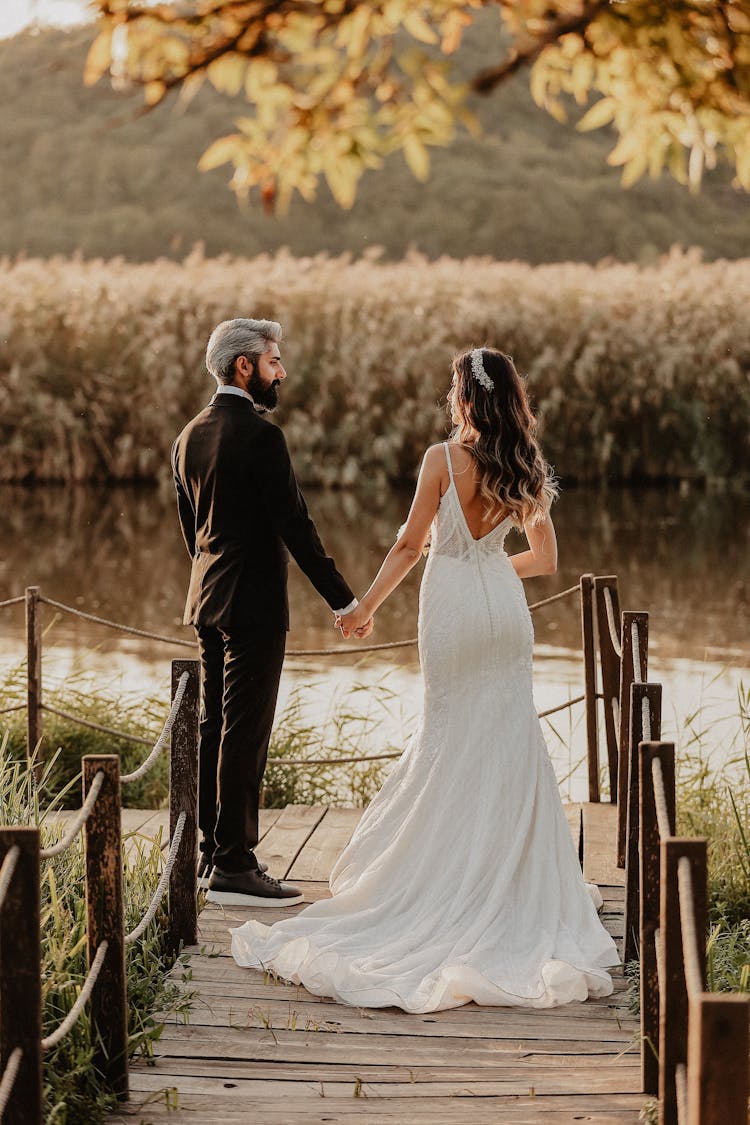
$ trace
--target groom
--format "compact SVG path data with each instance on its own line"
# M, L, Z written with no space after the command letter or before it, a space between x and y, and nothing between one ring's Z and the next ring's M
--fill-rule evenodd
M357 606L357 599L324 549L298 487L283 432L264 418L278 403L278 390L286 375L280 356L281 325L271 321L239 318L221 322L210 335L205 362L218 387L208 406L186 425L171 449L181 531L193 562L183 622L196 628L201 666L201 713L199 733L199 825L202 835L198 885L208 887L208 899L230 905L291 906L302 901L300 889L270 877L253 852L258 842L258 808L289 625L287 566L289 552L336 615L345 616ZM372 621L356 635L368 636Z

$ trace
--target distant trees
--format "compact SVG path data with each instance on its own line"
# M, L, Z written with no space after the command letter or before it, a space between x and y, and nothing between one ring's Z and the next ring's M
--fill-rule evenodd
M738 185L750 191L750 0L316 0L182 0L150 6L130 0L92 0L100 16L98 33L89 51L84 80L92 85L108 72L117 85L141 84L147 105L155 106L175 88L188 100L205 80L224 93L245 97L250 109L236 121L236 131L216 139L202 155L201 168L233 164L232 188L243 196L257 187L266 206L285 209L295 191L311 201L322 175L341 207L352 206L363 170L380 166L386 153L400 149L417 179L428 177L430 147L450 144L458 126L477 127L465 104L470 89L487 95L522 67L529 67L533 99L560 120L565 118L565 96L582 106L597 96L577 125L584 130L613 125L619 137L608 161L623 168L622 182L630 185L646 172L657 176L663 169L695 189L722 152L734 168ZM487 41L486 63L468 83L456 81L450 58L461 50L463 33L481 8L497 12L497 34Z

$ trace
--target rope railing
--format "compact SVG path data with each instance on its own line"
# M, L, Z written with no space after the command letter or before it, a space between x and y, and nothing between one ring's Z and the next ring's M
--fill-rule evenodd
M41 703L40 709L71 722L104 734L141 745L152 746L151 740L104 726L44 703Z
M25 704L19 704L0 709L0 715L8 714L22 710L25 710L26 706Z
M108 947L108 943L105 939L98 947L93 961L76 1000L64 1020L54 1032L41 1040L42 1051L48 1051L58 1045L67 1034L71 1031L84 1009L86 1004L91 997L93 990L102 968Z
M182 838L186 820L186 812L182 811L179 815L164 868L149 906L141 922L123 939L126 945L133 943L143 934L155 915L159 905L166 892Z
M681 857L678 862L678 877L680 916L685 974L688 997L696 996L703 991L703 974L701 965L695 921L696 917L691 866L688 857Z
M82 806L76 815L71 825L57 843L49 847L40 850L40 858L44 860L50 859L64 852L75 840L89 819L102 787L105 775L100 770L95 777L86 798Z
M171 637L123 624L83 611L74 608L50 598L40 595L39 601L72 616L114 629L126 634L179 646L193 648L197 647L197 642L189 641L185 639Z
M22 603L26 601L25 595L19 595L6 600L0 601L0 609Z
M0 870L0 910L1 910L20 855L20 850L18 846L14 845L9 850L3 860Z
M132 626L81 610L40 594L38 601L71 616L113 629L125 634L187 648L197 648L197 642L170 636ZM289 650L286 655L290 657L330 656L352 655L370 652L385 651L414 646L419 640L415 637L404 640L369 645L345 646ZM581 587L575 585L554 595L527 606L531 612L578 593ZM0 608L25 601L25 597L22 596L0 603ZM64 714L64 718L73 718Z
M609 628L610 639L612 646L618 657L622 657L622 651L619 633L615 620L614 609L611 592L608 587L604 587L604 601L606 609L606 615Z
M9 1056L0 1084L0 1122L2 1121L18 1072L24 1051L19 1047L15 1047Z
M678 1125L689 1125L688 1106L687 1066L683 1063L678 1063L675 1069L675 1075L677 1119Z
M671 835L671 829L667 805L665 786L662 763L658 757L654 757L651 763L653 788L659 836L664 840Z
M121 784L128 784L139 780L149 772L166 746L183 700L189 677L185 671L180 678L170 711L162 730L150 754L136 770L121 776Z

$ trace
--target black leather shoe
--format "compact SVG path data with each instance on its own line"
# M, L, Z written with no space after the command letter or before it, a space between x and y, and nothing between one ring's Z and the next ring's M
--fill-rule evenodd
M215 866L210 876L207 900L224 905L266 907L295 905L303 901L303 895L297 887L280 881L259 870L252 869L237 873L225 873Z
M197 878L197 888L203 890L208 890L210 877L213 870L213 863L209 861L205 855L201 854L198 861ZM258 867L259 871L264 872L268 870L268 865L258 860Z

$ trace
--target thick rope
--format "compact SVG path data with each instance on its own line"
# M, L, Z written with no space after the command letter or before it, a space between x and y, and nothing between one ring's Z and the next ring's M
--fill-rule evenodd
M678 1125L688 1125L688 1103L687 1080L687 1066L683 1063L678 1063L675 1068L676 1105L677 1111L677 1119Z
M611 592L609 587L604 586L604 598L611 643L618 657L622 657L622 651L620 639L614 616L614 609Z
M136 941L144 932L152 920L161 901L167 889L171 873L180 845L186 820L186 812L182 811L179 815L170 848L161 877L146 913L141 921L135 929L125 936L124 941L126 945Z
M20 853L20 849L18 845L13 845L6 854L0 868L0 910L2 910L7 891L17 864Z
M667 805L663 771L661 759L654 757L651 762L654 797L659 835L662 840L666 839L671 836L671 828Z
M0 710L0 715L8 714L14 712L20 711L25 709L26 705L24 704L20 704L9 707Z
M77 999L64 1020L55 1031L41 1041L42 1050L47 1051L55 1047L74 1026L90 997L104 961L108 946L108 942L104 939L99 946L92 964Z
M167 636L133 627L82 611L41 595L39 601L78 618L118 630L124 633L183 647L196 648L197 642ZM417 644L417 637L406 640L362 646L291 650L286 653L287 657L299 657L358 654L413 646ZM579 592L580 587L576 585L550 597L528 606L530 612ZM16 601L25 601L24 596L6 603L0 603L0 608L5 604L12 604Z
M95 775L85 801L71 825L58 843L40 851L40 859L50 859L64 852L74 841L86 823L96 802L104 780L104 772L99 770Z
M654 933L654 944L656 957L657 971L657 977L660 985L665 982L664 953L662 939L661 929L657 928Z
M684 856L678 860L678 874L679 902L685 976L688 998L703 992L703 974L700 960L695 922L695 907L693 890L692 869L688 858Z
M46 704L41 705L42 710L46 711L59 717L88 728L120 739L136 743L140 745L151 746L151 740L106 727L74 715Z
M0 609L17 604L19 604L26 601L25 595L21 595L0 602Z
M183 672L178 683L170 711L160 735L151 752L138 769L128 774L121 776L121 784L129 783L140 779L147 774L167 744L173 726L179 711L186 689L189 677L188 672Z
M266 760L268 765L287 765L292 766L325 765L358 764L364 762L401 758L401 752L391 752L372 756L326 759L289 759L278 757L270 757Z
M642 729L643 737L642 741L649 742L651 741L651 726L650 707L648 697L644 696L642 700Z
M2 1121L7 1105L20 1065L23 1054L22 1048L16 1047L11 1053L8 1059L4 1073L0 1082L0 1121Z
M631 625L632 652L633 672L634 682L638 684L643 684L641 672L641 664L640 641L637 623L634 620Z
M112 628L128 634L159 641L183 647L197 648L197 642L165 636L119 623L88 613L79 610L43 596L40 596L39 601L65 612L73 616Z

